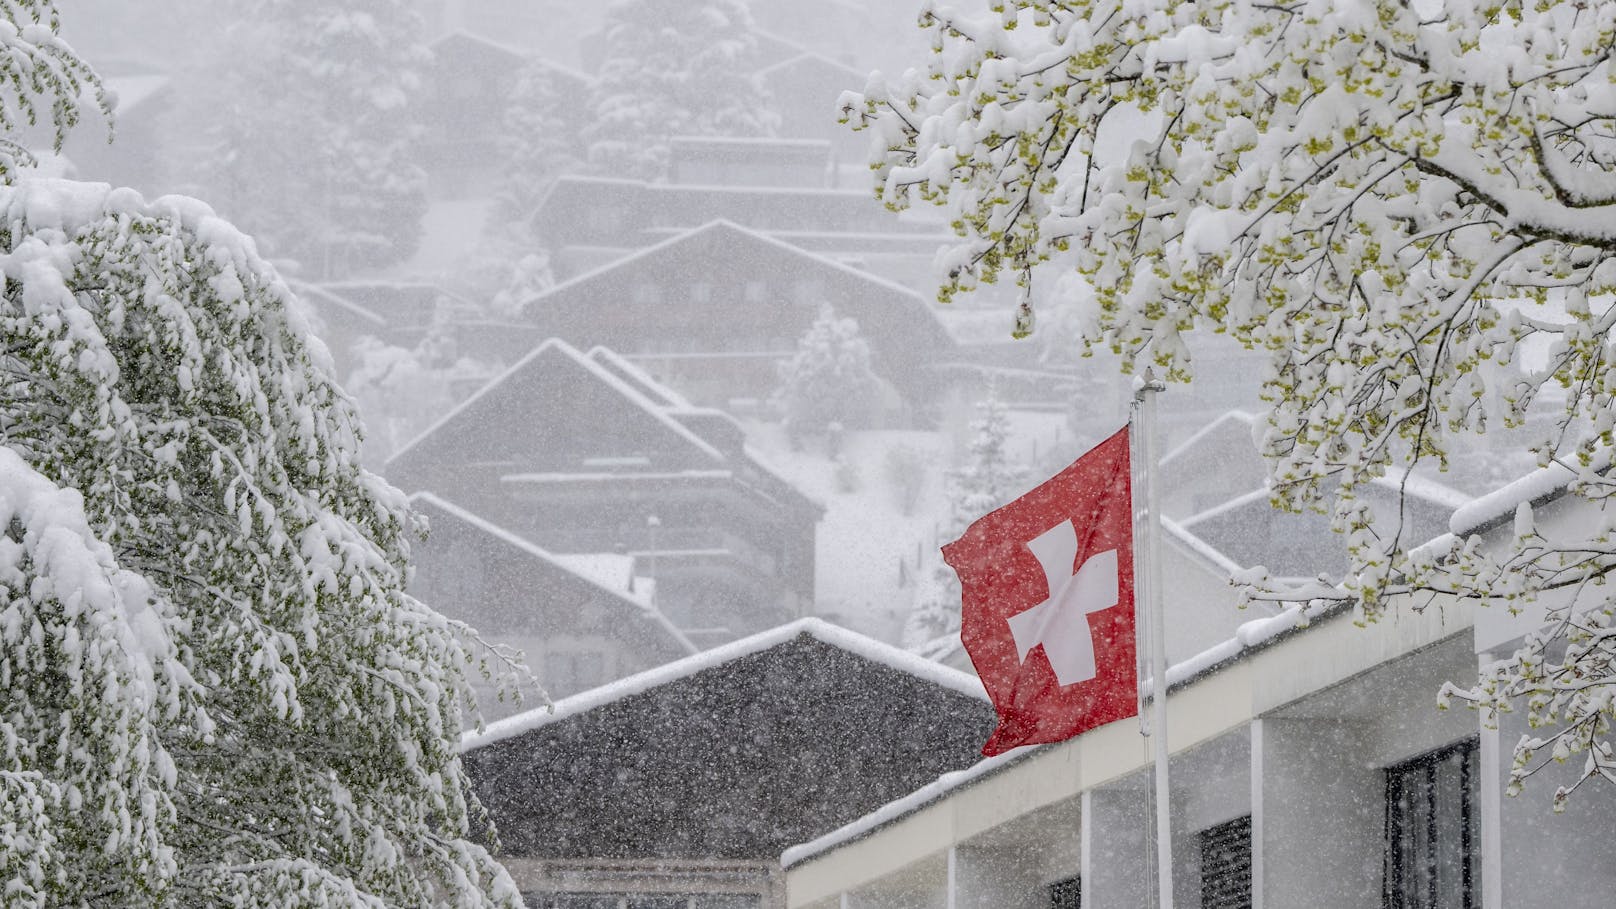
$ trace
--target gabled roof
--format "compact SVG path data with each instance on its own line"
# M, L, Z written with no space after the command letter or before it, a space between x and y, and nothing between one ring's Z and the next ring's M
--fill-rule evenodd
M757 75L766 80L792 69L800 69L815 68L845 76L850 80L845 86L850 89L861 89L868 79L869 74L813 51L804 52L764 67L757 71Z
M672 644L674 650L695 655L699 649L648 600L609 582L586 568L589 557L576 555L561 557L431 492L418 492L409 496L409 502L419 510L430 510L429 517L447 518L472 528L506 549L532 560L548 569L564 574L594 590L605 600L622 606L628 616L640 620L662 633Z
M771 861L784 847L840 825L943 774L973 764L994 722L993 708L973 678L810 618L560 701L553 712L537 710L493 724L483 733L464 738L462 760L508 856L559 859L685 859Z
M554 338L544 342L506 371L492 380L395 453L384 466L384 473L400 464L427 440L460 424L477 425L481 419L479 413L487 402L497 399L501 392L538 365L548 360L560 360L573 364L586 375L614 391L624 402L644 414L707 461L720 466L725 460L724 454L670 415L633 385L597 361L586 356L565 342Z
M933 343L943 347L953 347L953 342L938 320L931 304L921 295L902 285L807 251L762 232L744 227L728 220L718 219L679 234L549 288L524 302L521 309L530 318L549 301L586 291L593 282L618 270L637 266L651 268L666 260L684 260L683 247L711 239L724 244L729 251L746 246L786 256L812 268L867 286L905 305L912 330L930 335ZM868 313L843 313L858 319L862 329L870 330L865 318ZM744 260L747 256L735 254L736 260Z
M472 750L528 732L655 689L749 655L772 649L805 636L943 688L987 703L987 695L979 680L973 675L938 664L920 656L810 616L617 681L488 725L483 732L469 733L462 740L462 750Z

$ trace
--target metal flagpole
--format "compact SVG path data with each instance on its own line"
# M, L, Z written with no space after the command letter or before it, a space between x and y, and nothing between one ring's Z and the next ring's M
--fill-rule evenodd
M1152 717L1150 733L1154 741L1155 793L1158 876L1158 908L1173 909L1174 903L1169 790L1169 750L1166 715L1167 696L1165 631L1163 615L1159 496L1156 478L1159 457L1156 434L1156 394L1166 388L1147 366L1135 394L1138 410L1142 468L1140 472L1146 495L1145 548L1145 611L1147 616L1152 678L1151 691Z

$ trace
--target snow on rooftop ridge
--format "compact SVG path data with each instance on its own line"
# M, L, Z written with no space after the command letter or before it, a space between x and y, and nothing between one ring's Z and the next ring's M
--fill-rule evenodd
M1182 529L1191 529L1196 525L1244 507L1258 500L1267 501L1271 496L1270 490L1265 486L1214 505L1200 512L1185 518L1176 524Z
M1236 409L1225 412L1196 431L1163 457L1160 464L1164 466L1175 459L1184 456L1200 444L1209 436L1231 422L1243 423L1249 431L1255 427L1258 417L1249 412ZM1257 454L1257 445L1253 441L1252 454Z
M927 304L925 298L903 285L844 264L827 257L723 218L718 218L638 250L624 257L586 271L553 286L527 299L521 306L523 310L601 276L610 271L647 258L707 232L721 230L734 232L770 246L809 260L837 272L856 277L866 282L912 299L921 304L928 314L935 309Z
M673 388L657 382L651 375L616 352L602 345L595 345L586 352L585 356L618 373L638 386L645 395L666 407L689 407L689 401Z
M325 302L350 312L363 320L384 328L388 326L388 321L373 311L347 298L318 285L292 279L286 283L301 297L310 298L319 298Z
M1187 530L1177 522L1162 515L1160 522L1162 529L1179 544L1209 563L1218 570L1225 572L1231 577L1243 568L1221 551L1200 537Z
M1457 509L1450 518L1449 529L1454 536L1463 537L1488 529L1493 525L1514 515L1519 505L1526 503L1537 505L1552 500L1565 493L1582 472L1561 462L1556 461L1480 497ZM1599 454L1585 470L1590 473L1604 473L1611 468L1613 453L1608 450Z
M537 51L500 41L462 26L456 26L446 31L430 42L428 46L434 49L455 39L461 39L471 43L480 44L519 59L525 64L537 64L580 82L588 84L594 81L592 77L580 70L552 59Z
M943 798L947 795L1003 768L1026 758L1048 746L1035 745L1015 749L980 761L968 768L944 774L935 781L909 794L886 804L844 826L806 843L790 847L783 852L780 859L782 868L787 870L804 860L847 844Z
M472 750L529 732L745 657L766 651L804 635L949 690L986 702L988 698L977 677L929 661L895 647L819 619L810 617L755 634L578 694L488 725L483 732L466 734L462 739L462 751Z
M691 654L699 653L699 648L652 603L649 598L627 589L619 589L582 570L581 563L570 563L553 553L473 513L430 492L416 492L407 498L410 503L425 502L524 552L544 561L576 577L637 608L643 615L665 631L682 649Z
M781 855L781 865L785 869L858 840L937 801L1044 749L1054 747L1056 743L1020 747L996 756L984 759L966 769L944 774L935 781L811 841L788 848ZM1169 667L1167 675L1168 690L1187 684L1269 645L1279 638L1306 630L1313 620L1340 610L1335 607L1316 603L1307 605L1291 604L1278 614L1243 623L1232 637ZM1141 683L1141 695L1149 695L1150 683L1147 679Z
M828 65L849 75L858 80L857 85L850 85L849 88L862 89L867 81L869 74L844 63L812 50L807 50L757 70L754 75L762 77L790 67L799 65L805 62L816 62Z
M587 357L558 337L546 340L508 369L495 377L400 448L383 465L384 472L423 441L433 435L472 406L541 356L553 351L569 358L622 394L634 404L719 463L727 461L723 453L659 407L631 384L598 362Z
M1406 493L1425 500L1442 507L1457 510L1470 504L1474 497L1430 478L1414 474L1406 469L1392 469L1389 474L1374 478L1371 482L1384 488Z

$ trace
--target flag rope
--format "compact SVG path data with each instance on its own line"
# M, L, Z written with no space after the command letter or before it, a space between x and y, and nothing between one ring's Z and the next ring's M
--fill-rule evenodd
M1162 596L1162 570L1160 552L1160 508L1157 482L1156 395L1166 387L1148 366L1135 387L1136 426L1139 430L1143 485L1146 493L1144 607L1151 662L1151 702L1153 719L1149 727L1154 746L1155 806L1153 827L1157 870L1157 908L1174 909L1169 777L1170 756L1167 732L1167 698L1165 630Z

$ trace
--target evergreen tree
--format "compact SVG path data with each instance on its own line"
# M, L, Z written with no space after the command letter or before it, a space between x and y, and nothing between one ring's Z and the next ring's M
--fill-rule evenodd
M1025 490L1026 469L1012 461L1006 449L1010 430L1008 411L991 386L988 397L977 406L981 416L972 422L967 462L945 475L950 505L948 523L943 529L944 541L957 538L973 521L1009 502ZM959 634L962 591L956 573L942 560L940 551L933 550L917 570L918 579L915 605L906 622L902 642L906 648L919 651L939 637Z
M520 905L509 875L467 836L478 810L457 756L474 644L469 630L430 611L404 593L413 522L402 495L358 465L359 426L351 402L332 382L325 348L310 343L295 300L248 240L198 202L173 196L150 204L131 191L18 175L14 145L0 170L1 335L6 339L0 429L0 887L6 906L344 907ZM12 1L1 26L0 123L28 101L63 131L94 75L53 37L50 3Z
M878 393L880 382L870 368L870 351L854 319L838 317L827 305L800 339L796 353L779 367L780 385L774 394L774 403L782 414L793 448L807 435L827 433L834 426L845 428L855 425L869 412L871 399Z
M527 225L537 206L558 176L582 169L585 157L581 143L586 109L581 98L575 97L577 80L546 61L535 58L525 63L519 72L502 119L499 147L502 179L496 203L495 222L527 234Z
M416 252L425 208L425 176L412 157L417 128L409 103L418 88L428 52L420 42L421 24L413 3L400 0L223 0L216 11L223 34L218 55L197 78L202 102L185 114L187 125L206 139L186 163L196 190L252 233L270 257L294 260L305 278L327 278L404 260Z
M760 83L746 69L746 61L755 56L756 41L747 0L615 0L606 10L604 60L595 86L594 121L585 132L589 163L598 173L652 181L665 175L669 161L668 139L678 136L765 136L773 133L776 121Z

